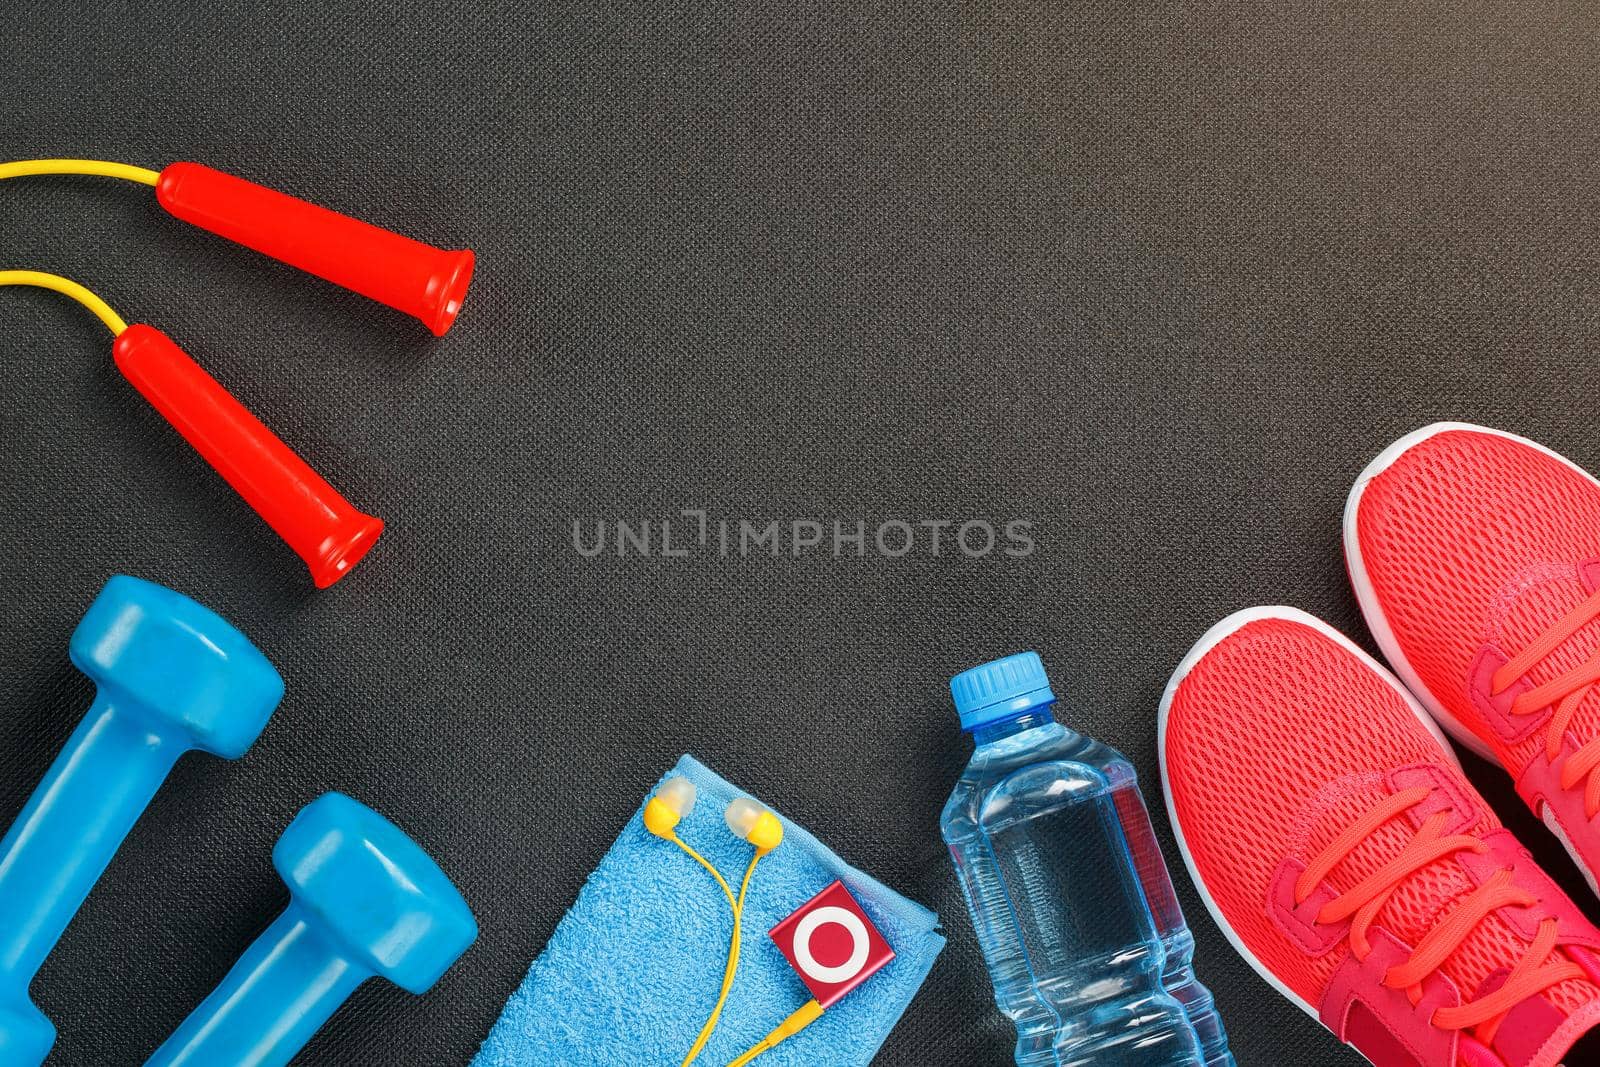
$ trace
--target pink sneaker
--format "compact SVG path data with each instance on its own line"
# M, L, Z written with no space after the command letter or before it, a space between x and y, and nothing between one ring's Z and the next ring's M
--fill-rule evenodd
M1600 1046L1600 934L1537 866L1466 780L1438 729L1395 678L1326 624L1290 608L1260 608L1236 614L1210 630L1177 668L1161 703L1159 754L1169 812L1186 863L1212 915L1241 954L1269 983L1379 1067L1548 1067L1595 1063Z
M1459 741L1509 771L1525 801L1562 840L1592 884L1600 867L1600 642L1600 483L1569 461L1530 441L1485 428L1440 423L1410 434L1387 449L1359 476L1347 503L1344 540L1348 566L1367 622L1391 665L1438 721Z

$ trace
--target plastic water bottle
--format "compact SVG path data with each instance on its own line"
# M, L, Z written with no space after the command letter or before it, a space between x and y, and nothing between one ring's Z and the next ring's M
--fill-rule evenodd
M1051 710L1055 698L1038 655L1027 651L963 672L950 682L963 727L974 735L976 750L943 812L942 825L994 983L997 1005L1018 1027L1018 1067L1232 1067L1235 1063L1211 995L1192 972L1193 947L1131 766L1118 752L1056 723Z

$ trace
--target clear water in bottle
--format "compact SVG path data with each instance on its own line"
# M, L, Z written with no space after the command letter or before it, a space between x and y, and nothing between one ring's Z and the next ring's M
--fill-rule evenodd
M993 980L998 1005L1017 1027L1016 1063L1027 1067L1234 1067L1223 1026L1208 992L1192 971L1193 941L1182 916L1131 765L1116 751L1055 722L1052 695L1039 656L1028 651L960 674L950 683L964 727L973 733L977 749L945 808L942 825Z

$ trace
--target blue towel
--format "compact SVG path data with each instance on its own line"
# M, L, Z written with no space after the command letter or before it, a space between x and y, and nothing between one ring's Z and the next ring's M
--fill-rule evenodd
M472 1067L677 1067L714 1004L722 979L731 928L730 908L710 876L676 847L649 834L636 814L595 870L482 1047ZM719 1027L697 1063L720 1067L739 1057L811 996L766 932L835 880L843 881L894 949L896 957L799 1035L759 1058L754 1067L866 1067L918 991L944 944L936 915L845 864L807 832L784 819L785 842L758 865L747 902L741 965ZM696 808L678 827L679 836L718 867L736 890L753 850L726 830L721 812L740 792L687 755L672 772L688 776L700 791Z

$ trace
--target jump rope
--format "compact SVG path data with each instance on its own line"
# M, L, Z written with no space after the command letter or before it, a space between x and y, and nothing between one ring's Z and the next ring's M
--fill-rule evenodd
M113 333L113 359L120 372L305 562L317 587L329 587L365 556L383 530L383 521L359 511L164 333L149 325L130 324L98 295L70 278L29 270L0 270L0 286L32 286L68 296L95 315ZM176 217L418 318L437 336L444 336L459 314L475 265L472 251L445 251L197 163L173 163L160 172L126 164L91 160L49 159L0 163L0 180L33 176L93 176L123 179L155 188L159 204ZM783 825L771 811L747 797L734 800L723 813L729 830L755 848L737 893L717 868L678 836L675 829L696 804L696 786L682 776L671 779L646 803L642 820L650 833L675 845L712 876L731 909L734 925L718 998L680 1067L692 1064L713 1036L732 989L740 960L744 908L759 861L783 843ZM814 997L728 1067L743 1067L822 1017L823 1007Z
M716 1029L732 988L740 958L744 907L757 864L783 842L783 825L773 813L750 798L737 798L725 808L724 819L731 833L755 847L737 895L717 868L678 836L675 828L695 807L697 789L687 777L675 776L667 781L647 802L642 817L647 831L677 846L712 876L728 901L733 917L731 941L720 992L714 1006L680 1067L689 1067L701 1053ZM727 1067L742 1067L806 1028L824 1014L820 1002L813 998L745 1053L730 1063Z
M445 251L226 173L196 163L176 162L159 171L115 162L69 159L45 159L0 163L0 180L36 176L92 176L122 179L155 188L156 201L173 216L413 316L439 337L447 333L460 311L476 264L471 250ZM113 359L124 376L305 562L317 588L331 586L365 556L383 530L383 522L355 508L164 333L148 325L130 325L100 297L73 280L36 271L0 269L0 286L34 286L67 295L93 313L113 332Z

